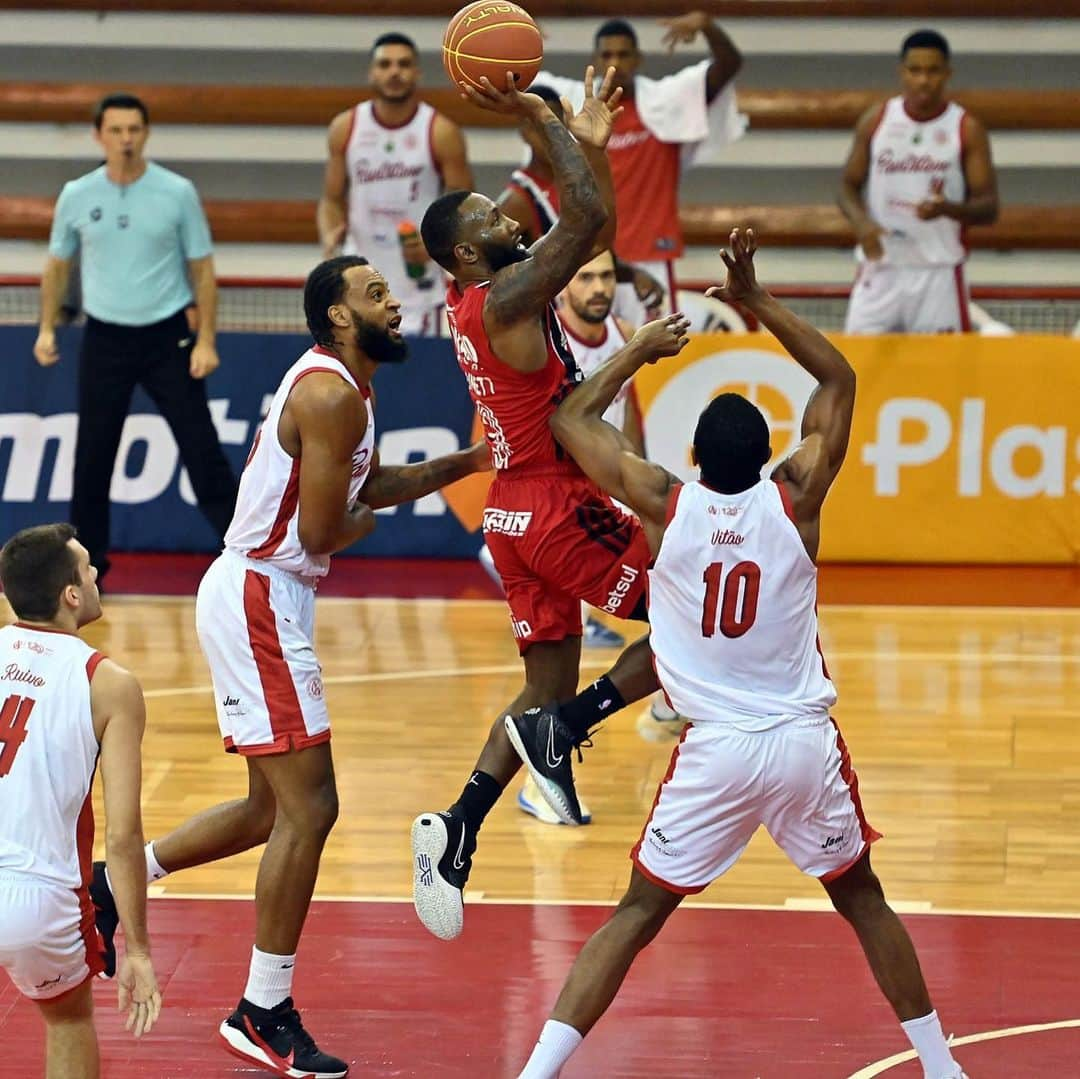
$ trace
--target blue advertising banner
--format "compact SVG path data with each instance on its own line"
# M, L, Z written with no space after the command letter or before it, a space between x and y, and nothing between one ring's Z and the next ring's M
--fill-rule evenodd
M42 369L31 356L36 327L0 327L0 540L20 528L68 517L77 423L76 408L77 360L82 330L73 326L58 331L61 362ZM198 510L172 434L148 398L138 390L125 425L112 482L112 547L117 550L168 551L212 551L218 547L215 535ZM403 464L445 454L469 444L475 415L449 341L416 339L405 365L381 368L375 378L377 445L383 464ZM239 475L258 424L280 379L311 342L304 334L222 333L218 340L221 367L207 380L210 408L226 455ZM481 545L474 512L463 513L459 499L451 498L465 524L439 493L413 503L380 511L376 532L347 553L372 556L472 557Z

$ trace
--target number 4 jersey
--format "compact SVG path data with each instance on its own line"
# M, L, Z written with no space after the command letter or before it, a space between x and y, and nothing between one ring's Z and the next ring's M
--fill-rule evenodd
M15 625L0 628L0 871L24 873L69 888L78 888L90 879L94 824L90 791L99 749L93 724L89 683L102 656L75 635Z
M766 731L791 719L827 713L837 697L819 647L816 608L816 566L807 553L791 515L789 496L782 485L769 479L737 494L721 494L696 481L673 489L662 546L648 577L651 642L659 678L674 710L696 723L721 722L745 731Z

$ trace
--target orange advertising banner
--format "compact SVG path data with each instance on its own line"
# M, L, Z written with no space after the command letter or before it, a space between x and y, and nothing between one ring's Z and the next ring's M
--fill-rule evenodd
M1080 560L1080 342L1060 337L836 337L831 338L856 370L858 384L852 436L846 462L824 508L820 558L833 561L952 563L1074 563ZM696 336L680 356L645 368L634 379L644 416L648 455L684 478L694 478L689 451L697 415L714 395L729 391L743 393L763 411L772 431L773 466L797 444L803 410L815 383L768 334Z

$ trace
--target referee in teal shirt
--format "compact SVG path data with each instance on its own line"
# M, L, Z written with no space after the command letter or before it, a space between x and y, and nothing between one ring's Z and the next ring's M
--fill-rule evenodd
M220 365L216 350L216 289L209 229L196 190L189 180L144 159L144 149L149 133L148 111L138 97L113 93L100 102L94 114L95 137L104 151L105 164L64 186L55 208L48 259L41 286L41 321L33 355L43 367L60 360L54 329L75 253L80 253L83 305L87 318L79 362L78 418L71 519L102 578L108 570L110 486L122 430L136 385L142 385L171 428L201 511L223 539L234 510L237 482L223 452L209 411L204 378ZM198 319L187 316L194 305Z

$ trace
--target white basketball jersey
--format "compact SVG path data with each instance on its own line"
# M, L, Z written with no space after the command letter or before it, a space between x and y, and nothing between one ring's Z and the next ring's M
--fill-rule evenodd
M371 100L356 105L345 153L348 182L348 228L342 252L361 255L385 276L393 296L402 303L403 333L437 333L431 309L444 306L443 273L433 261L428 262L424 277L417 281L406 270L397 226L408 221L418 228L426 209L442 192L442 180L432 150L432 129L437 112L422 101L411 119L401 127L389 128L378 122ZM426 318L432 324L426 328L421 325Z
M649 574L649 614L652 647L659 679L676 711L696 723L724 723L745 731L768 730L794 718L826 713L837 697L819 648L816 609L816 571L785 505L786 493L770 478L739 494L720 494L695 481L674 489L661 549Z
M99 750L91 713L90 681L101 655L74 634L35 629L16 624L0 628L0 871L19 871L73 890L90 881L94 824L90 792Z
M568 325L560 318L576 362L584 378L589 377L625 344L626 340L614 316L609 315L604 323L605 337L597 344L591 344L578 337ZM627 381L620 389L610 405L603 415L603 419L622 432L625 423L627 400L631 392L632 381Z
M901 95L887 100L870 141L870 158L865 200L869 216L887 231L883 242L887 262L904 265L959 265L967 257L960 223L944 215L928 222L918 219L915 210L919 203L937 194L949 201L962 202L967 195L962 163L963 148L962 125L965 110L953 102L935 119L921 123L907 115ZM857 258L864 260L863 251L857 248Z
M369 473L375 444L375 425L369 390L361 391L345 365L329 351L316 346L306 352L286 373L273 397L269 410L257 433L240 481L234 516L225 537L225 547L248 558L263 561L280 569L305 577L324 577L329 570L330 556L311 554L304 549L298 536L300 459L291 457L281 445L278 436L279 420L292 389L302 378L314 372L330 372L339 376L357 391L357 407L366 408L367 426L363 437L352 453L353 466L345 509L355 501Z

